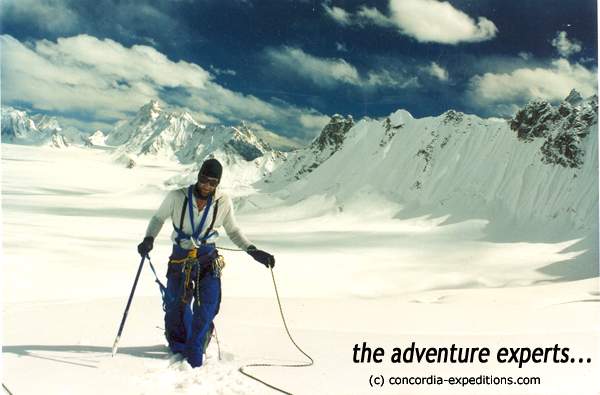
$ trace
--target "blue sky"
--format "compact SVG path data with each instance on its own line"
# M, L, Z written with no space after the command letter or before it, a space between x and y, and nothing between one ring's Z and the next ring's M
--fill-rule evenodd
M574 87L586 96L597 92L597 11L595 0L451 1L423 0L340 1L332 0L213 1L163 0L152 1L102 0L4 0L2 6L2 104L58 116L62 122L87 130L98 128L108 130L117 120L125 118L153 97L170 107L190 111L199 121L233 124L243 121L304 142L316 135L334 112L376 119L403 107L417 117L437 115L451 108L484 116L511 116L517 107L536 97L558 102Z

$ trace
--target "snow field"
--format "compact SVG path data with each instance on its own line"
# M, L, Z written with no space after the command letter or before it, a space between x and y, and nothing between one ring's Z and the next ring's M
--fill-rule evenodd
M375 392L368 384L369 375L480 375L541 376L542 385L523 387L382 387L380 393L485 394L597 394L600 355L598 329L600 322L598 278L569 282L555 282L557 277L537 271L542 266L579 257L582 251L564 251L578 241L571 238L554 243L512 242L499 243L485 238L486 220L472 219L448 223L446 216L422 216L400 219L391 215L403 208L378 194L381 209L371 215L354 214L361 200L345 202L341 211L335 199L317 194L294 204L277 195L254 195L239 204L238 223L251 240L277 257L275 273L286 316L295 339L317 362L307 369L255 368L249 371L289 391L301 394L366 394ZM3 259L2 264L3 332L3 381L15 394L124 393L130 394L267 393L271 391L236 372L241 364L260 362L294 363L303 360L286 337L275 302L270 273L243 253L223 251L227 262L223 279L224 299L216 323L224 359L218 362L214 340L209 349L207 364L195 370L168 354L161 329L163 325L158 290L149 268L144 269L120 344L120 353L112 359L109 352L140 260L134 247L140 242L149 219L165 194L163 182L188 170L166 162L142 162L132 170L113 162L105 150L35 148L2 144ZM529 365L524 369L498 364L460 366L442 365L352 364L352 346L363 341L389 351L416 342L420 345L507 346L571 346L574 356L592 357L591 364ZM169 248L170 224L166 224L151 255L163 280ZM223 233L220 245L231 246Z

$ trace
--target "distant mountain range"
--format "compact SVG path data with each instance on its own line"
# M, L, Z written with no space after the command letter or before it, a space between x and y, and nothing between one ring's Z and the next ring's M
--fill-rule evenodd
M70 144L58 122L55 118L49 117L42 115L29 116L25 111L21 111L10 107L2 107L1 116L1 121L2 125L1 134L2 142L19 144L38 145L47 145L59 148L66 147Z
M255 187L288 200L299 201L317 195L327 196L335 201L339 210L350 207L352 200L364 193L377 193L403 205L406 211L443 214L450 212L456 219L465 213L479 213L482 218L497 217L522 223L551 220L569 229L588 229L594 226L598 210L597 95L585 99L573 90L566 99L556 106L541 100L531 101L510 120L485 119L451 110L438 116L415 119L407 111L399 110L387 117L377 120L366 118L356 122L349 116L334 115L316 138L307 146L288 152L278 151L242 121L238 126L206 125L197 122L189 113L163 110L157 101L146 103L132 118L121 121L107 134L97 131L76 141L52 117L32 116L10 107L2 107L2 142L66 147L70 144L115 146L115 156L130 167L143 158L163 158L189 165L189 174L169 180L167 184L184 184L190 180L201 162L208 157L216 157L227 166L227 184L233 187L247 186L258 181Z
M257 136L243 123L236 127L228 127L221 125L203 125L195 121L188 112L171 112L162 110L157 101L152 101L139 109L132 119L119 122L109 135L106 141L108 145L120 146L118 151L138 156L145 155L159 156L175 159L182 163L200 162L206 157L211 155L220 157L228 162L234 161L238 158L247 161L251 161L273 151L269 145Z
M488 234L499 240L524 240L535 242L579 240L569 251L587 251L584 259L543 269L575 279L598 275L598 99L596 95L584 99L574 90L558 106L541 100L532 101L518 111L512 119L485 119L451 110L438 116L416 119L407 111L399 110L382 119L365 118L356 122L350 116L334 115L320 133L306 146L287 152L276 150L254 130L243 122L236 126L202 125L188 113L163 110L157 101L148 102L131 118L119 122L106 134L100 131L87 135L63 129L53 117L32 116L10 107L2 107L2 142L41 145L64 148L74 144L85 147L107 146L114 152L115 160L131 168L139 162L150 163L159 158L184 164L184 170L164 183L170 189L194 182L200 163L207 157L217 157L225 166L223 186L234 191L236 209L250 211L265 208L276 210L279 205L284 206L286 215L304 215L312 210L314 216L351 212L363 216L366 225L372 216L384 211L386 218L439 218L441 224L461 223L470 220L485 221ZM296 203L300 208L290 210Z

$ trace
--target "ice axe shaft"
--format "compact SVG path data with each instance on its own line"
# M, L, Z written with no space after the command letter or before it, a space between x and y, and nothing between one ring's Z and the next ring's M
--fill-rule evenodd
M140 263L131 291L120 325L119 329L112 348L112 356L114 357L117 351L118 345L126 320L129 310L133 297L138 281L146 256L143 256Z

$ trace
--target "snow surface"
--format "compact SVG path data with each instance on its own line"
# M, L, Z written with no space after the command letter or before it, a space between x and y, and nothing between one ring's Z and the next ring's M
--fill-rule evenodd
M571 235L551 242L524 240L499 241L486 233L487 219L422 215L397 216L403 205L376 189L366 188L367 182L361 182L339 210L336 195L314 189L299 197L302 182L285 193L254 193L248 198L237 198L238 222L252 242L277 256L275 273L289 325L296 340L317 362L311 368L249 368L261 378L296 394L434 393L439 394L598 394L600 363L600 291L597 277L567 282L564 278L538 269L585 255ZM207 363L196 370L168 355L162 333L162 312L157 288L148 267L143 271L116 357L111 359L110 351L139 262L136 250L148 221L174 180L182 181L189 168L158 158L143 158L131 170L114 161L106 147L91 149L71 147L65 150L2 144L2 227L3 253L2 276L3 320L2 380L14 394L257 394L276 393L236 372L245 363L277 362L292 363L303 360L284 334L268 271L243 253L222 251L227 261L223 279L223 303L216 321L223 359L218 361L215 340L209 348ZM491 363L485 365L353 364L352 346L363 342L389 350L416 342L421 345L503 346L569 346L573 356L593 358L590 364L528 364L525 368ZM499 376L541 376L541 386L485 386L465 387L435 386L369 387L369 375L458 376L488 374ZM151 255L162 277L170 248L167 230L163 229ZM235 196L248 194L252 187L241 192L233 183L222 186ZM309 176L333 176L325 166ZM351 165L333 181L337 182L353 172ZM498 232L510 235L514 230L507 224ZM374 203L365 214L364 199ZM495 149L501 149L504 140L499 135ZM412 121L406 114L397 114L408 123Z

